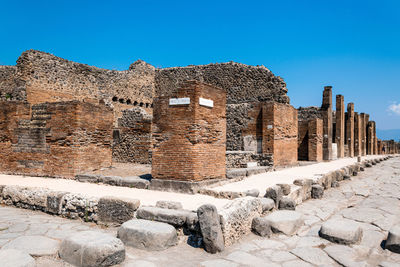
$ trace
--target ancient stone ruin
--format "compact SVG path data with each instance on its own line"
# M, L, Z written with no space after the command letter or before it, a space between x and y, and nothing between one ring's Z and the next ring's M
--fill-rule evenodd
M258 168L271 169L277 167L297 165L299 161L320 161L338 158L398 152L399 145L392 140L383 142L376 137L376 123L369 120L369 114L355 112L355 106L352 102L345 108L343 95L337 95L335 111L332 102L332 86L325 87L321 106L295 109L290 103L285 82L263 66L250 66L233 62L195 66L158 69L140 60L136 61L125 71L106 70L69 61L40 51L30 50L22 53L15 66L0 66L0 130L1 162L0 171L7 173L73 178L78 174L110 166L114 163L152 164L152 174L155 187L160 188L159 182L167 180L194 182L224 179L243 175L243 170Z

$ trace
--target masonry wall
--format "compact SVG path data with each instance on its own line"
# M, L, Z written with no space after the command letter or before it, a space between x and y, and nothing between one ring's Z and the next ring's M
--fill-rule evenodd
M141 108L133 108L122 111L122 117L118 119L118 128L114 129L113 136L113 160L116 162L131 162L145 164L151 164L151 133L152 117Z
M253 102L275 101L281 103L289 103L289 99L285 82L279 76L275 76L270 70L263 66L252 66L231 62L223 63L195 66L179 67L160 69L156 71L156 87L155 85L156 96L168 95L169 91L180 86L181 83L187 80L196 80L202 82L221 88L226 91L228 104L235 104Z
M345 115L345 143L347 147L348 151L348 156L350 157L354 157L354 103L349 103L347 107L347 111Z
M17 68L16 66L0 66L0 101L21 101L26 100L26 95L25 82L18 77Z
M104 106L97 106L87 103L82 103L77 101L50 103L44 103L31 106L23 102L1 102L0 109L0 170L5 173L48 176L59 176L69 178L73 178L76 174L103 167L111 166L111 145L112 139L111 130L113 119L112 111Z
M361 119L360 115L356 112L355 111L354 120L354 155L357 156L361 156L361 145L362 141L361 134L362 129L361 128Z
M226 172L226 119L225 115L226 109L226 95L224 90L196 81L190 81L183 84L181 88L171 89L169 95L156 98L154 104L153 133L152 137L153 141L152 175L154 179L180 180L183 181L197 181L220 178L225 178ZM169 105L169 98L184 98L186 97L190 98L190 104L184 105ZM208 107L199 105L199 97L214 101L214 107Z

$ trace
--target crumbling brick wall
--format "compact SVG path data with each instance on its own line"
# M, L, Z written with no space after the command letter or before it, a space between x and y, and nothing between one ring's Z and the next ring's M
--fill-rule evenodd
M8 173L47 176L58 176L72 178L75 174L111 165L111 148L112 136L111 130L113 119L112 111L108 107L75 101L37 104L32 106L26 102L8 101L2 101L0 107L0 171Z
M129 70L123 71L108 70L66 60L47 53L34 50L29 50L22 53L17 62L17 70L22 79L26 82L26 89L28 102L33 104L45 102L50 102L91 99L98 103L101 100L111 103L114 97L114 104L124 104L129 107L135 103L142 103L143 108L150 108L152 102L154 87L154 78L155 68L141 61L136 62L132 64Z
M166 68L157 70L156 77L155 96L167 95L169 91L180 86L183 81L190 80L195 80L216 86L225 90L227 95L227 104L238 104L240 103L274 101L281 103L289 103L289 99L285 82L279 76L275 76L270 70L263 66L253 66L232 62L223 63L204 65L181 67Z
M323 157L323 125L324 111L317 107L300 107L298 110L298 159L301 160L318 161L322 161Z
M226 172L226 119L225 115L226 105L226 95L224 91L213 86L194 81L190 81L183 84L181 88L171 90L169 94L155 99L153 123L153 144L152 175L154 179L180 180L183 181L198 181L216 178L225 178ZM190 98L190 104L178 105L170 105L168 101L172 98ZM213 107L204 106L199 104L200 97L213 101Z
M151 164L151 132L152 116L146 113L144 109L140 108L132 108L122 112L122 117L118 119L118 128L114 129L113 136L114 141L113 146L113 160L117 162L130 162L146 164Z

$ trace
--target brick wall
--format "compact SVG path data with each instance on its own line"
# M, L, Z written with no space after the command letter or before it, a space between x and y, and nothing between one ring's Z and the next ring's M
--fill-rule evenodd
M44 103L31 106L25 102L2 102L0 106L0 170L7 173L49 176L58 176L72 178L75 174L111 165L111 145L112 139L111 130L113 119L112 112L109 108L76 101L51 103Z
M124 110L122 117L118 119L118 128L114 129L113 136L113 160L116 162L131 162L145 164L151 164L151 133L152 117L141 108L131 108L133 109Z
M170 91L169 95L159 97L154 100L153 135L152 176L156 179L161 179L191 181L198 181L216 178L225 178L226 172L226 119L225 115L226 109L226 95L224 90L205 84L195 81L189 81L183 84L181 88L176 88ZM169 98L190 98L190 104L186 105L169 105ZM214 104L213 108L199 105L199 97L212 100Z

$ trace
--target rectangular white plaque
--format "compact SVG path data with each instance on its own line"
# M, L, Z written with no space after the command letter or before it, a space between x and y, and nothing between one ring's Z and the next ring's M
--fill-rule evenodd
M185 105L190 104L190 98L170 98L169 101L169 105Z
M200 96L199 100L199 104L203 106L210 107L212 108L213 106L213 100L201 98Z
M273 129L273 125L267 125L267 129Z

